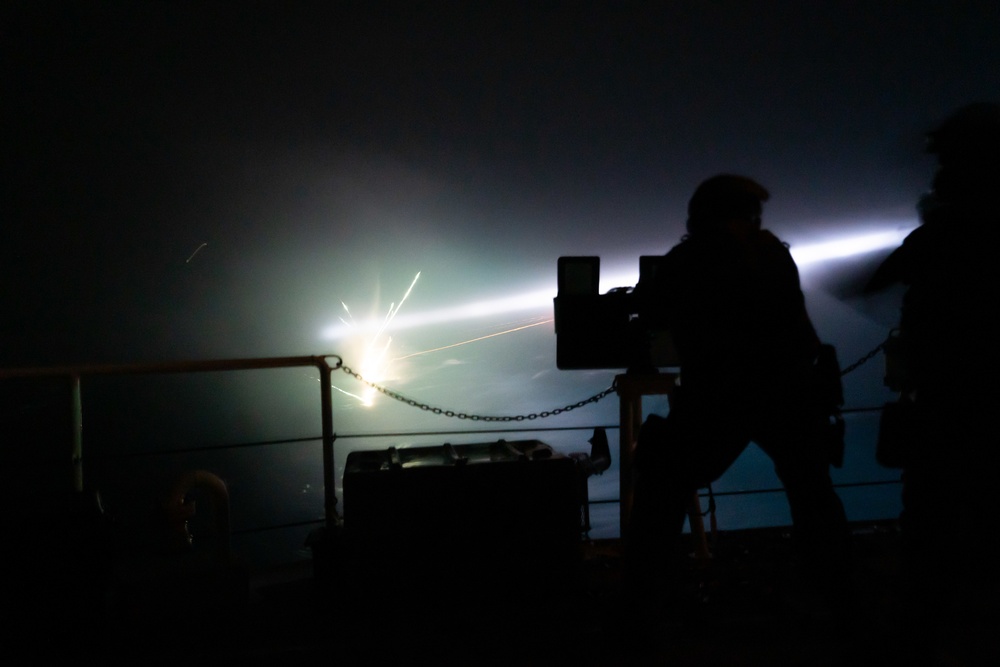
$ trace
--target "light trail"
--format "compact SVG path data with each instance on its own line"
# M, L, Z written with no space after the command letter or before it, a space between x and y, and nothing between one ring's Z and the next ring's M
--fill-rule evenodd
M187 259L185 263L190 263L195 256L205 247L207 246L207 242L203 242L195 249Z
M517 327L503 331L474 338L464 341L435 348L413 353L399 357L394 358L393 361L398 361L407 359L413 357L453 348L515 332L553 322L553 319L547 319L542 321Z
M370 398L352 393L340 388L335 385L330 385L333 389L343 394L352 398L356 399L364 405L369 406L372 404ZM318 378L314 378L318 381L322 381Z
M412 281L409 287L404 294L398 305L391 303L389 311L383 321L382 325L376 333L376 336L380 336L395 318L399 310L412 291L412 290L420 276L420 272L418 272Z
M344 325L349 326L355 326L355 324L353 316L350 312L350 310L346 303L342 301L341 304L344 310L347 314L351 321L349 322L341 317L337 317Z

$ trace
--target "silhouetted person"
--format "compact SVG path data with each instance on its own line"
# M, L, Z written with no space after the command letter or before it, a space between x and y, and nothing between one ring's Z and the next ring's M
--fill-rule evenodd
M671 332L680 360L681 383L671 398L667 420L648 419L640 433L635 464L634 503L627 536L627 571L633 592L649 591L654 570L678 572L682 566L678 552L687 503L695 491L720 477L753 440L771 457L790 504L795 535L803 556L837 600L846 591L849 536L843 507L833 488L829 472L828 421L816 391L816 360L822 346L807 313L796 265L784 243L761 227L762 202L770 197L766 189L749 178L724 174L708 179L697 188L688 205L687 236L667 254L652 284L640 284L635 290L643 300L646 317ZM839 391L839 371L832 377Z
M964 650L970 641L995 652L998 640L988 637L984 624L998 613L998 529L995 490L1000 443L995 418L1000 352L998 345L997 303L1000 269L1000 105L974 104L959 110L928 134L928 152L936 156L938 164L931 189L919 202L922 223L878 269L868 288L878 289L899 281L907 285L901 309L899 340L903 376L898 382L902 401L911 407L911 437L902 443L903 512L900 518L903 538L908 642L919 655L948 644L944 651Z

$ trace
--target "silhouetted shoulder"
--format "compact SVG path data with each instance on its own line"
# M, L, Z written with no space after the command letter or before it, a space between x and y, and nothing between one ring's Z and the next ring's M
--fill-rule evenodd
M771 253L777 256L783 256L791 258L791 254L788 245L770 231L765 229L760 229L753 239L755 244L758 248Z
M876 292L899 283L908 284L910 279L910 269L915 257L922 254L930 239L928 237L934 235L928 233L929 226L921 226L910 233L904 240L878 267L865 287L865 292Z

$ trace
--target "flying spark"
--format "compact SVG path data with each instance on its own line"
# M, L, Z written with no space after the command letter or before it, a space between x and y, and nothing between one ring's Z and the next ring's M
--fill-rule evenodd
M188 258L185 263L190 263L195 256L205 247L207 246L207 242L202 242Z

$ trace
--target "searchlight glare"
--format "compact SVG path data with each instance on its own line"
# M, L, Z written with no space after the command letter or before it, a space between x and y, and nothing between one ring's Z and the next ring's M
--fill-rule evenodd
M854 256L898 246L913 228L893 230L849 237L841 239L800 246L791 246L790 251L797 264L800 268L828 260Z
M399 308L408 296L420 274L418 273L398 305L391 308L383 320L360 322L341 320L341 324L329 326L321 332L321 338L328 340L351 339L360 336L366 338L364 357L372 366L371 376L363 372L368 366L360 365L362 376L373 381L384 375L388 362L387 354L391 338L385 334L390 324L396 330L448 323L515 312L536 311L550 311L555 293L555 286L505 297L491 299L399 316ZM885 231L853 236L790 248L791 254L800 267L811 267L825 261L853 256L897 246L914 229L913 225ZM634 285L638 279L638 273L623 272L600 278L600 291L605 292L615 287ZM370 396L375 390L365 391Z

